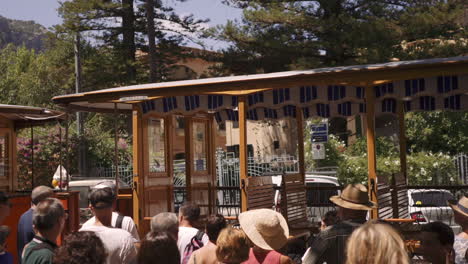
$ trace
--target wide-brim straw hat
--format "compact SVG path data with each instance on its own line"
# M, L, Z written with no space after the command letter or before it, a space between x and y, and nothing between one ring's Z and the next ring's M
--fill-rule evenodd
M465 196L463 196L458 202L455 200L450 200L448 201L448 205L452 208L454 212L466 218L468 218L468 198Z
M364 185L360 184L348 184L339 196L334 196L330 197L330 201L337 205L341 207L350 209L355 210L371 210L377 208L377 204L369 200L367 189Z
M281 214L270 209L258 209L244 212L239 215L239 221L241 227L248 237L255 245L265 250L277 250L283 247L287 242L289 235L289 229L286 220Z

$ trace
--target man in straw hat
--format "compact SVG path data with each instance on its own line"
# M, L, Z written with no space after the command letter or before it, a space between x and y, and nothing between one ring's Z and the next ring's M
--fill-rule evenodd
M453 245L455 252L455 263L468 263L465 259L466 254L468 247L468 199L465 195L458 201L449 201L449 206L453 209L455 222L461 226L462 232L455 236L455 240Z
M339 196L333 196L329 198L337 207L338 216L341 221L321 231L303 257L303 263L308 264L322 263L337 264L345 262L345 253L346 241L353 231L361 225L366 222L366 217L369 210L376 208L376 204L369 200L367 189L363 184L348 184Z
M282 255L276 251L282 248L287 242L289 235L289 229L285 218L279 213L269 209L258 209L241 213L239 216L239 220L240 226L254 245L254 247L250 249L249 258L244 264L258 264L262 263L269 264L280 264L293 263L289 257Z

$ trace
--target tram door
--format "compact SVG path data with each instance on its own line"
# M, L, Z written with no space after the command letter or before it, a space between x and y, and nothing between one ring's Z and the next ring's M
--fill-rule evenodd
M215 134L213 130L213 120L211 116L201 117L198 116L189 118L189 123L190 125L186 131L186 138L188 151L189 155L186 156L187 172L187 198L200 206L202 215L207 215L213 213L214 205L214 188L216 184L215 165L215 152L214 148L215 142Z
M161 212L170 212L174 210L173 205L173 184L172 164L170 163L171 151L170 145L171 137L171 117L163 117L153 114L143 117L143 155L144 161L143 172L144 176L143 180L143 190L144 194L143 209L144 217L151 217Z
M0 128L0 190L7 191L11 186L12 174L10 170L12 161L10 157L11 157L11 153L10 134L7 129Z

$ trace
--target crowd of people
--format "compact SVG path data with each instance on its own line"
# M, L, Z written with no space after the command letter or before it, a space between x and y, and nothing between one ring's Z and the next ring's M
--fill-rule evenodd
M238 218L239 225L230 226L221 214L209 215L204 221L204 229L199 230L200 207L193 203L185 203L179 209L178 215L170 212L163 212L153 216L150 222L150 231L141 241L134 222L130 217L124 217L115 212L116 197L115 186L103 185L94 187L89 196L90 208L95 216L82 225L79 231L68 234L58 247L57 241L63 229L68 216L61 202L53 196L53 190L44 186L35 187L31 195L31 208L22 215L18 224L17 243L19 263L28 264L88 264L136 263L141 264L157 263L178 264L241 264L278 264L295 263L284 252L290 236L288 225L284 217L279 213L270 209L258 209L241 213ZM377 206L369 199L366 186L359 184L353 184L345 187L341 194L329 198L337 207L337 211L331 211L324 215L320 231L312 240L302 259L305 264L326 263L369 264L386 263L407 264L415 261L408 255L409 250L400 233L385 221L368 221L368 212ZM458 201L450 202L456 221L462 227L462 232L456 236L450 227L441 222L433 222L421 226L421 250L425 263L442 264L467 263L468 251L468 198L463 197ZM10 233L10 229L2 224L11 207L8 197L0 191L0 263L5 264L13 263L13 257L7 250L6 240Z

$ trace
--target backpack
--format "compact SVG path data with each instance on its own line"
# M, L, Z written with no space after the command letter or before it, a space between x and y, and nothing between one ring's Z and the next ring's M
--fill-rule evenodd
M123 215L119 214L116 220L116 223L115 228L123 229L122 228L122 224L124 217Z
M181 264L187 264L193 252L199 249L204 246L204 242L203 244L202 240L204 233L205 232L203 232L199 230L196 235L192 238L190 242L185 248L183 254L183 258Z

